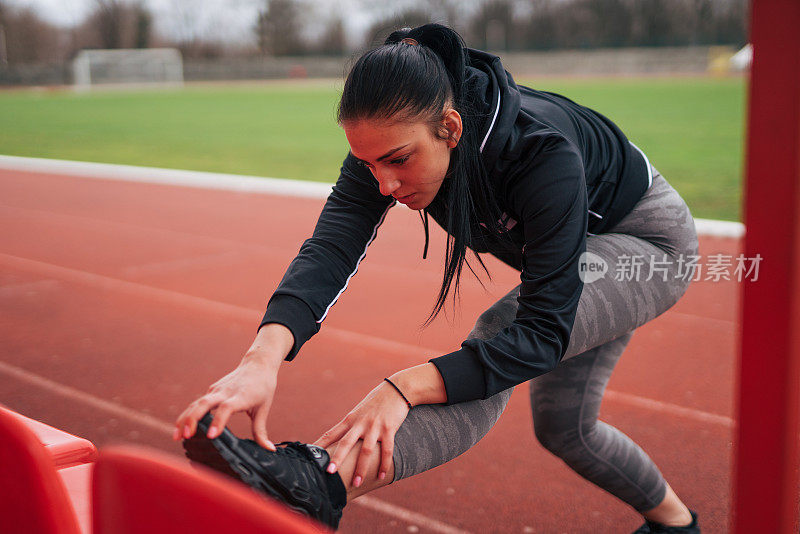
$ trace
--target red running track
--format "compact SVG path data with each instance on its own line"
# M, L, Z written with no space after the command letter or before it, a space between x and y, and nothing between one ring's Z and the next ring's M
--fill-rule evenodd
M171 440L172 423L185 406L236 365L253 338L267 300L304 239L310 235L324 200L319 200L0 170L0 402L19 412L92 441L100 448L110 443L138 443L182 456L181 446ZM432 307L442 272L444 233L433 228L429 259L422 261L423 232L417 213L398 206L390 214L348 289L330 313L320 333L305 345L296 360L283 366L268 428L270 439L312 441L340 419L388 374L458 348L479 313L518 282L518 273L488 257L493 278L485 292L469 273L464 277L461 313L449 323L442 315L426 332L417 331ZM638 330L612 376L600 417L628 434L653 458L679 496L700 515L703 532L726 532L729 506L738 281L695 281L678 305ZM627 505L584 480L538 444L533 433L527 385L517 388L497 425L477 445L448 464L373 492L346 506L341 532L455 532L620 533L633 531L643 520ZM740 253L740 244L736 238L701 238L701 255ZM233 431L249 436L249 419L240 413L232 422Z

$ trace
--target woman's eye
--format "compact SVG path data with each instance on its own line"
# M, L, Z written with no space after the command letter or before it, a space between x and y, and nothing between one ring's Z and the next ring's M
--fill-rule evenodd
M392 160L391 161L392 164L397 165L401 165L407 161L410 155L406 155L406 156Z

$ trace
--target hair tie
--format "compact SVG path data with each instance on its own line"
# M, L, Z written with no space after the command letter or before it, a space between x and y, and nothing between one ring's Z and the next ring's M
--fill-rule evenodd
M416 39L409 37L405 37L407 38L403 38L400 42L414 46L419 44L419 43Z
M392 385L404 399L409 409L413 408L412 404L410 402L405 396L402 392L392 381L387 378L384 378L384 380Z

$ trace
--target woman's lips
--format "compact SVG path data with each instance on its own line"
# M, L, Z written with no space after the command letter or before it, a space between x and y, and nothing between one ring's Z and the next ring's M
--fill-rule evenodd
M407 201L411 199L415 193L413 193L403 197L396 197L396 198L399 202L403 202Z

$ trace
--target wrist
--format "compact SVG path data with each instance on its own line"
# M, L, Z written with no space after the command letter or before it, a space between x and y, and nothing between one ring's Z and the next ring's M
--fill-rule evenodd
M384 378L384 382L388 384L391 389L394 389L398 397L402 399L406 404L409 409L413 408L413 405L400 388L396 385L392 379L388 378Z
M259 329L255 339L245 355L244 360L255 360L275 366L280 366L291 350L294 344L294 338L292 332L284 325L277 323L269 323L264 325Z
M447 397L444 382L438 370L434 364L428 362L420 365L402 370L393 374L389 378L402 392L412 405L446 403Z

